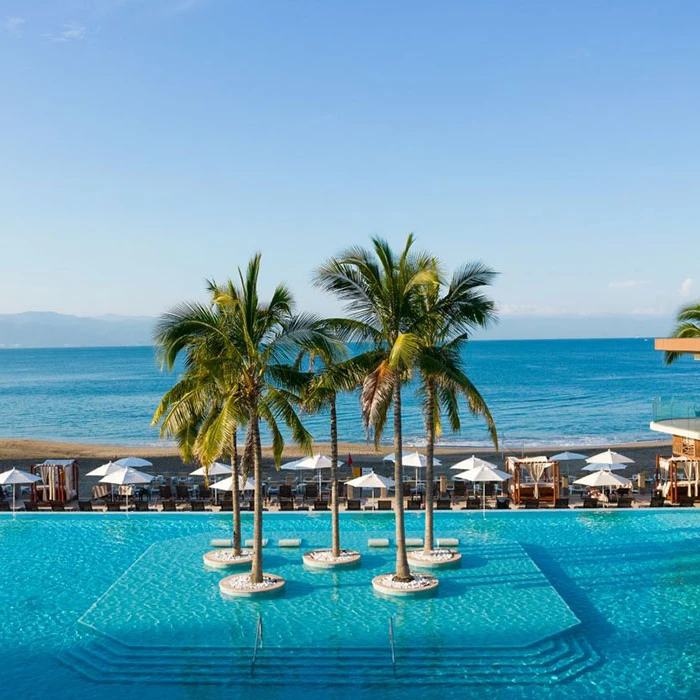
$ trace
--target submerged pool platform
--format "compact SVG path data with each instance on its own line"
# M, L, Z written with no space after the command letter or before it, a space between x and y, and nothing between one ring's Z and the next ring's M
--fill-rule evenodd
M391 515L347 515L341 519L343 545L362 552L362 566L348 570L314 571L303 567L300 550L276 547L278 538L299 537L312 548L328 544L330 520L323 514L266 517L265 570L285 577L287 586L284 596L261 600L225 600L217 587L226 572L205 569L201 560L213 537L226 537L229 519L214 515L127 517L122 514L31 516L0 520L0 552L27 564L0 594L0 603L21 600L22 623L2 627L2 650L36 664L29 677L46 676L85 697L116 698L136 685L140 696L198 698L255 696L265 689L266 697L292 697L296 692L347 698L365 692L393 698L419 684L422 696L441 698L488 695L496 689L510 697L535 698L552 691L559 697L592 697L621 691L683 697L683 685L700 683L692 654L700 647L695 602L700 594L699 564L700 512L607 513L477 514L435 514L439 536L459 536L462 567L439 572L440 593L427 599L386 599L372 592L371 578L392 568L393 549L377 551L367 548L367 537L393 537ZM636 675L673 659L675 676L644 681ZM419 537L423 517L407 516L407 535ZM51 572L51 595L36 586L40 571ZM12 680L20 692L27 676L26 668ZM255 642L260 620L263 638Z

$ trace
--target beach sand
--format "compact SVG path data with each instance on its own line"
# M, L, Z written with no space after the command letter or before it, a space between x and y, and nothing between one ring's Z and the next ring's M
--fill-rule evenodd
M98 479L83 476L89 471L109 460L129 456L141 457L153 462L154 467L145 471L154 474L161 474L166 477L186 475L197 466L183 463L176 448L163 446L130 447L77 443L11 439L0 439L0 471L13 466L22 469L50 458L62 459L73 458L78 459L80 470L80 498L89 498L91 489ZM481 449L450 447L436 448L436 455L443 465L435 467L436 477L446 473L451 478L450 466L474 453L502 467L506 455L528 456L544 454L548 456L565 450L593 454L611 447L636 461L620 474L630 476L641 471L653 476L657 454L671 455L671 442L661 441L650 443L614 444L592 448L564 447L528 449L523 452L519 450L506 450L497 453L492 449ZM389 475L393 474L393 464L382 461L383 456L393 451L391 445L382 445L377 453L371 445L365 444L341 443L339 447L340 460L347 462L348 453L352 455L354 467L373 467L378 473ZM275 468L270 448L264 448L264 476L276 479L284 478L285 474L279 474ZM297 447L289 445L285 450L282 462L294 460L303 455ZM331 454L327 444L317 443L314 448L315 453ZM572 475L581 473L582 462L568 463ZM405 471L409 477L415 472L412 468L406 466ZM340 473L344 476L349 474L347 467L343 467ZM562 471L566 473L568 464L562 462ZM406 452L415 451L414 447L405 447Z

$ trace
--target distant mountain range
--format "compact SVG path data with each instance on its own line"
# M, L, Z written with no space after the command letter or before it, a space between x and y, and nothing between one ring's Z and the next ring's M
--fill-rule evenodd
M81 317L50 312L26 312L17 314L0 314L0 347L9 348L19 347L28 348L57 347L141 346L152 344L153 327L156 319L149 317L127 317L112 315L96 317Z
M83 347L118 346L140 346L151 345L153 329L156 319L152 317L134 317L111 315L96 317L81 317L50 312L26 312L17 314L0 314L0 348ZM672 319L660 316L504 316L498 324L484 333L475 333L475 339L503 340L509 339L582 338L656 337L668 335L672 327Z

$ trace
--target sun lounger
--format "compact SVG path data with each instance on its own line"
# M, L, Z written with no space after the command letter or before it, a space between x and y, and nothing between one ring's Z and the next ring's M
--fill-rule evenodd
M525 499L524 500L524 505L525 509L539 509L539 499L537 498L527 498Z
M0 511L5 512L10 511L11 509L10 503L6 501L0 501Z
M591 498L584 498L582 507L585 509L594 509L598 508L600 504L597 499Z
M150 511L148 503L145 501L136 501L135 504L135 510L138 512L146 512Z
M468 496L466 500L466 504L463 509L470 510L475 510L481 508L481 504L478 498L472 496Z
M30 512L36 512L38 511L38 507L36 503L31 501L24 501L25 511Z
M377 548L378 547L389 547L389 538L368 538L368 546Z
M110 501L106 503L108 513L109 512L120 512L121 510L121 504L118 502L114 501Z
M392 509L392 501L390 500L378 500L377 503L377 510L382 511L391 511Z
M89 512L93 511L92 503L91 501L87 501L79 500L78 503L79 511L82 512Z
M324 501L318 501L318 500L314 502L313 506L313 510L316 511L328 511L329 509L328 504Z
M459 538L443 537L445 538L437 538L436 542L438 547L454 547L459 545Z
M279 503L279 511L294 511L295 509L294 502L290 499L281 499Z
M557 509L565 509L569 507L569 498L556 498L555 501L554 508Z
M168 512L172 512L176 511L176 507L175 503L171 500L162 500L161 503L161 511Z
M287 539L280 539L278 543L279 547L284 548L293 548L300 547L301 543L301 538L289 538Z
M192 511L201 512L205 511L205 502L202 500L192 500L194 501L190 501L190 503Z
M406 510L414 511L418 511L422 509L422 504L420 500L416 499L408 499L406 506Z
M630 496L623 496L619 498L617 504L617 508L632 508L632 504L633 500Z
M437 501L436 508L438 510L451 510L451 501L448 499L440 499Z
M691 496L680 496L678 500L678 505L681 507L694 507L694 498Z
M496 498L496 509L510 509L510 498L501 496Z
M346 503L346 511L361 511L361 501L356 499L349 499Z
M650 502L650 507L664 507L665 503L665 498L662 494L658 496L652 496Z

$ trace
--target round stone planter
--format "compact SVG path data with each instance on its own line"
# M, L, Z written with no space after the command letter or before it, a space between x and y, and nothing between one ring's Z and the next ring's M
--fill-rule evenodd
M422 569L434 569L458 567L461 561L462 555L458 552L451 549L440 548L431 550L430 555L426 556L422 549L407 552L408 560L412 566Z
M282 592L285 586L285 580L281 577L273 574L263 573L263 582L259 584L252 584L248 573L230 575L220 581L219 586L221 595L225 598L236 598L243 597L248 598L270 596L278 594Z
M304 565L310 568L319 569L340 569L353 567L359 564L361 557L360 553L354 550L340 549L341 556L337 558L333 558L331 554L332 550L330 548L310 551L303 554L302 557Z
M417 597L430 596L436 592L439 584L438 579L434 576L430 574L416 573L413 580L407 583L396 582L392 580L394 574L383 574L375 577L372 582L375 592L384 596L399 597Z
M246 549L241 550L240 556L234 556L232 547L231 548L217 549L208 552L203 555L203 560L206 567L216 569L225 569L250 565L253 558L253 554L252 550Z

